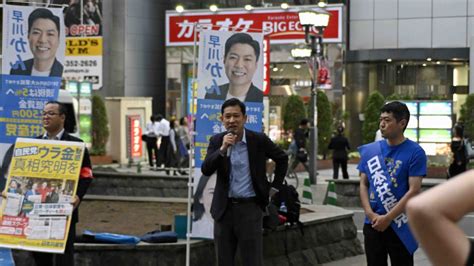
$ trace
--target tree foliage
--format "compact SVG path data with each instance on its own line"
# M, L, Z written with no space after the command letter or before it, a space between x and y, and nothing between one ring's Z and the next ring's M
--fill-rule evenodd
M292 95L290 96L289 96L285 105L284 108L283 123L284 121L283 128L286 130L293 130L293 131L298 127L299 123L302 119L307 118L306 111L304 104L299 95Z
M461 115L458 122L462 122L464 126L464 134L471 139L474 139L474 94L469 94L466 99L466 102L462 105L461 110Z
M318 153L326 155L328 151L328 145L331 138L332 130L332 111L331 105L326 94L322 91L318 89L317 96L317 107L318 117L317 121L318 125Z
M108 140L109 135L108 120L104 100L98 95L93 95L92 100L92 145L91 154L96 155L106 155L106 144Z
M362 131L363 143L369 143L374 141L376 132L379 128L379 122L380 110L383 105L385 101L384 97L380 93L376 91L371 94L368 99L366 107L364 111L364 119L362 127Z

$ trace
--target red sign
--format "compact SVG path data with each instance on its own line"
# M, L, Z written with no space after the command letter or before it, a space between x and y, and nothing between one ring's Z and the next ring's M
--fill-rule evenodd
M298 14L296 9L283 10L280 8L263 8L250 11L234 10L224 10L216 13L208 12L190 12L178 13L174 11L167 11L166 16L166 46L192 46L194 42L195 25L197 24L204 29L225 30L233 30L239 32L249 32L262 31L270 37L271 43L285 43L289 44L297 42L304 42L305 33L299 22ZM342 43L342 6L338 5L336 6L328 6L326 9L331 15L328 25L324 32L324 36L323 41L327 43ZM318 10L318 6L301 6L301 8ZM311 31L316 32L316 28Z
M264 61L264 66L263 85L263 95L268 96L270 92L270 43L269 38L265 37L264 40L263 51L264 57L263 55Z
M140 115L131 115L126 117L128 117L129 132L129 144L128 142L129 148L129 154L131 158L135 158L143 156L142 155L142 141L141 137L142 135L142 131L140 123Z

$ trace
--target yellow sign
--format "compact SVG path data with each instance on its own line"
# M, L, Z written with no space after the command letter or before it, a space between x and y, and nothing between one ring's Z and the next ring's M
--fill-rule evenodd
M102 37L68 37L66 40L66 56L102 56L103 51L102 46Z
M38 139L28 139L18 138L14 148L5 190L3 192L6 197L2 202L0 213L0 247L4 247L54 253L64 253L73 210L72 202L76 192L86 144L78 142L54 141Z

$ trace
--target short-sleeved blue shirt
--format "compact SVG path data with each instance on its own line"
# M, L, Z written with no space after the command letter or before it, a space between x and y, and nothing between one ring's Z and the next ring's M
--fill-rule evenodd
M398 195L403 195L409 190L409 183L408 181L410 176L426 176L427 166L427 158L423 149L415 142L408 139L398 145L390 146L385 139L377 142L381 144L382 157L383 156L392 184L392 190ZM373 211L378 214L386 214L386 210L384 209L383 205L378 203L373 192L374 191L373 184L369 181L369 202ZM370 173L367 167L367 160L371 158L361 158L358 168L359 171L366 174L370 178ZM366 217L366 223L369 223L368 219ZM365 149L361 146L361 150Z

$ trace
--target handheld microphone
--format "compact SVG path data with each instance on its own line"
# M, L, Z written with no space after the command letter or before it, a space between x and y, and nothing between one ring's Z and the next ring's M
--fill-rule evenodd
M232 149L232 145L230 145L227 149L227 157L230 157ZM228 129L227 134L238 135L234 132L236 131L230 130L229 131Z

